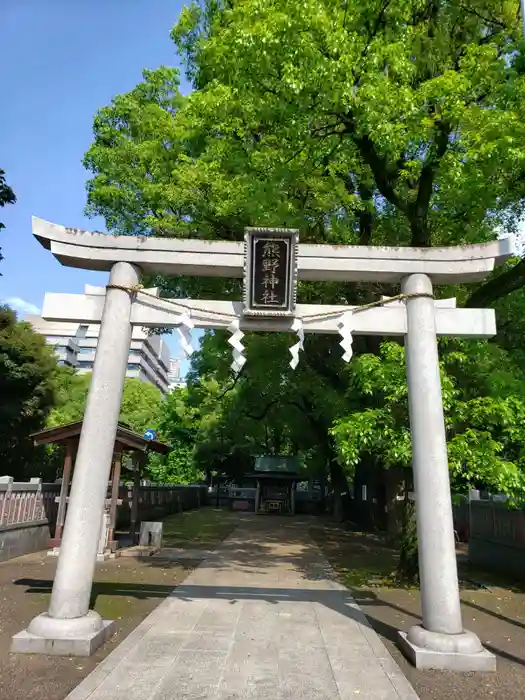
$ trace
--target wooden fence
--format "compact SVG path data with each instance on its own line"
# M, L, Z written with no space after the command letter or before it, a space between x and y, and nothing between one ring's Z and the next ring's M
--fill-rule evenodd
M55 523L57 512L57 505L54 498L60 494L60 484L43 484L41 479L34 479L29 482L15 482L9 477L4 477L0 484L0 527L5 526L25 523L46 521L50 523Z
M44 483L39 479L33 479L29 482L14 482L11 477L0 477L0 561L45 549L54 535L58 509L58 499L61 487L61 483ZM138 488L136 511L132 515L133 493L134 486L121 483L118 495L122 502L117 511L117 526L126 527L133 521L136 525L145 519L158 520L168 514L199 508L207 502L207 487L199 485L192 486L141 484Z
M487 500L475 500L470 503L470 521L468 545L469 559L471 563L482 568L492 569L520 577L525 577L525 510L508 508L504 503Z

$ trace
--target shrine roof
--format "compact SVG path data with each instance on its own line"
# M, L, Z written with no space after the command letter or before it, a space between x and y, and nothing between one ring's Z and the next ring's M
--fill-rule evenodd
M260 455L255 458L254 471L260 473L281 473L298 475L299 471L298 470L299 463L296 456L284 455Z
M115 443L119 443L125 451L147 452L148 451L164 454L170 452L170 447L160 441L147 439L141 435L132 431L120 423L117 428ZM83 421L77 421L71 423L65 424L33 433L31 436L35 446L50 444L61 444L71 440L79 440Z

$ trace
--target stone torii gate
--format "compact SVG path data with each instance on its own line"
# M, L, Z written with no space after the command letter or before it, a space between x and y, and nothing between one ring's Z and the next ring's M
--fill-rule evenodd
M70 229L33 218L33 235L65 266L111 272L107 289L90 287L84 295L46 294L42 316L49 320L102 324L78 451L66 523L48 612L34 618L27 629L13 637L12 648L14 652L89 655L113 632L114 622L101 619L89 606L101 522L133 326L178 328L186 351L191 351L190 328L229 328L236 372L244 363L242 331L293 331L299 340L291 349L291 367L297 366L305 332L340 334L346 362L351 358L352 333L405 337L421 584L422 622L398 637L403 650L417 667L463 670L495 670L495 657L483 648L477 636L462 627L445 433L436 336L489 338L497 332L493 309L457 309L454 300L433 301L433 285L478 282L514 253L509 239L478 245L428 249L298 244L298 232L284 229L249 229L244 243L158 238L121 237ZM139 285L140 273L245 278L245 302L159 299L157 290L142 290ZM401 296L364 307L295 305L296 279L314 281L365 281L401 284Z

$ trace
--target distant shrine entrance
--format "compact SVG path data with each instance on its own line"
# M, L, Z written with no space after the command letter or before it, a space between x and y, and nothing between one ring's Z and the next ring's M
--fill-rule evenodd
M42 315L46 320L100 325L100 335L73 476L63 537L48 611L32 620L27 629L13 636L12 648L14 652L89 655L114 631L114 621L104 620L89 608L98 545L133 326L176 328L185 353L192 354L192 328L228 329L233 371L238 374L247 360L242 340L245 332L295 332L296 340L290 348L291 370L298 366L306 332L339 334L343 361L350 362L354 334L403 337L405 342L414 486L418 530L422 623L399 635L400 648L417 667L470 671L495 669L495 657L484 648L476 635L463 629L460 603L437 341L438 336L490 338L496 333L494 310L456 308L455 299L434 300L434 286L478 282L514 253L509 239L478 245L426 249L299 244L298 230L247 228L244 243L184 239L111 236L68 228L33 218L33 234L63 265L110 272L107 287L86 287L85 295L46 294ZM160 298L158 289L142 289L140 274L175 275L244 278L243 301L227 301ZM337 306L296 304L297 280L400 284L401 294L362 306ZM258 476L259 508L291 509L292 492L283 479Z
M253 507L250 498L248 503L241 500L240 503L247 503L247 509L252 510L259 515L296 515L296 488L299 483L307 481L307 477L301 474L297 458L288 456L266 456L256 457L253 472L243 475L243 485L250 486L250 497L253 493ZM235 496L236 490L233 486L232 501L232 506L235 511L237 500ZM241 490L240 499L247 495L245 490Z

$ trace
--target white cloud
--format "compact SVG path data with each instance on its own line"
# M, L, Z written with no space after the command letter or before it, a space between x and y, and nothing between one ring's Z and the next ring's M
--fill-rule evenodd
M19 297L11 297L3 300L2 299L2 303L9 305L13 309L21 314L28 314L37 315L40 313L40 309L35 305Z

